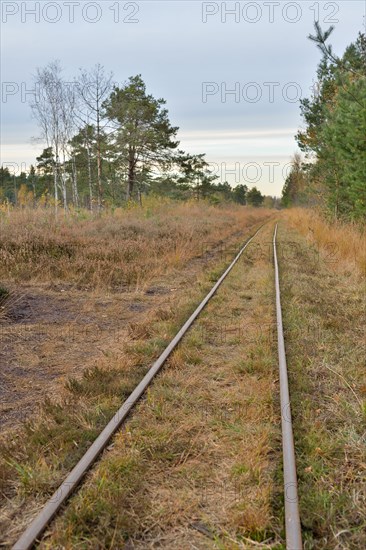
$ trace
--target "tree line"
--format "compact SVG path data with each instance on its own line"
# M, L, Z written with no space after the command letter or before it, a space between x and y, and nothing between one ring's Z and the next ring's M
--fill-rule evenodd
M245 183L232 188L228 182L218 182L218 177L212 174L204 154L189 155L180 149L177 134L179 128L171 125L164 98L157 99L147 92L145 83L140 75L133 76L121 87L114 84L112 73L107 74L103 66L98 64L89 71L82 69L71 83L63 79L60 63L55 61L37 71L34 80L35 94L29 106L40 130L39 140L46 145L29 172L14 176L4 167L0 169L0 200L17 205L51 205L56 208L83 207L98 211L106 206L122 204L132 200L141 202L143 195L151 194L167 196L174 199L208 199L212 202L232 201L242 204L273 206L274 198L264 197L256 187L249 189Z
M315 34L308 37L316 44L323 55L317 69L317 79L312 96L301 100L301 112L305 127L297 133L296 139L302 154L298 153L294 156L291 170L285 182L282 195L283 206L300 205L318 205L337 219L356 220L364 219L366 212L366 35L359 33L356 41L347 47L342 57L337 57L328 43L333 27L324 32L316 22Z
M134 198L142 203L142 197L151 195L165 197L175 200L203 199L208 201L212 204L218 204L229 202L257 207L262 206L269 208L280 207L280 202L278 198L264 195L255 187L249 189L247 185L240 184L233 187L226 181L222 183L213 181L208 182L193 183L189 180L185 182L180 182L174 177L168 177L163 176L151 179L150 183L142 182ZM37 157L37 165L30 167L29 173L22 172L18 175L11 174L8 167L0 167L0 203L11 206L30 207L55 206L55 201L51 191L53 184L53 169L50 149L45 149L40 157ZM127 203L126 192L126 183L116 178L108 183L104 194L103 207L121 206ZM71 206L98 210L97 202L92 198L93 186L90 194L86 185L80 184L77 203L72 196L70 184L66 194L68 198L67 209Z

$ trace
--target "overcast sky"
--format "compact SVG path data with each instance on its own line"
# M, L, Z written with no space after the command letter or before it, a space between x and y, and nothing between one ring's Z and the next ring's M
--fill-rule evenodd
M124 2L105 0L97 2L81 1L50 1L32 2L2 1L1 75L2 85L1 120L2 164L17 163L27 168L42 151L42 145L31 142L39 133L27 103L35 70L56 59L62 63L65 78L71 81L81 67L88 68L99 62L109 71L113 71L115 82L122 84L129 76L141 73L149 93L166 99L171 122L179 128L180 148L192 153L204 153L222 180L226 179L233 184L246 181L250 186L257 185L265 194L280 195L284 179L284 169L297 148L294 135L301 124L298 98L310 96L321 52L306 37L312 30L316 18L324 29L332 24L336 27L330 40L336 53L342 54L346 46L355 40L359 31L365 30L365 0L328 2L301 1L295 2L202 2L195 0L177 1L173 0Z

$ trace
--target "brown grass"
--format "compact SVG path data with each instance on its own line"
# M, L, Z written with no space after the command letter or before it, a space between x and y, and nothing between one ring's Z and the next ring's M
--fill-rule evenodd
M298 244L290 261L280 260L282 300L292 407L299 485L300 512L303 529L304 544L306 548L347 550L366 547L366 462L365 439L366 416L365 381L365 300L364 283L345 269L338 270L330 269L326 258L314 256L304 238L281 222L279 232L279 240ZM329 230L328 236L333 240L343 234L340 228L336 228L334 234Z
M0 223L10 268L0 267L5 286L11 289L10 297L2 291L3 325L11 337L0 351L5 366L13 358L21 365L32 364L37 377L45 363L73 364L78 350L91 352L79 374L68 380L58 399L49 398L22 430L9 431L1 440L0 479L1 498L0 529L4 546L11 543L65 476L217 278L233 254L233 248L248 232L248 228L268 216L264 210L213 208L204 204L174 207L169 203L92 218L54 220L29 211L10 213L14 217ZM41 546L48 549L161 548L204 549L283 548L283 513L275 342L272 338L274 325L273 280L270 251L271 229L265 227L260 238L263 247L249 249L167 364L123 430L119 432L64 513L51 525ZM306 549L345 550L366 547L365 454L364 305L362 231L353 226L331 225L309 210L284 211L278 234L282 300L295 436L301 516ZM63 291L78 313L74 326L99 324L104 328L89 341L78 334L74 347L60 344L59 324L51 324L46 310L34 307L29 332L21 344L15 339L14 314L19 313L19 294L26 293L51 301L55 314L64 307L52 293ZM32 329L41 320L46 331L46 341L36 342ZM140 256L121 254L135 243ZM53 247L55 242L78 253L74 255ZM32 235L45 246L32 250ZM219 248L224 240L229 250L220 255ZM52 227L55 237L45 230Z
M189 203L157 202L150 199L143 208L135 207L128 210L117 209L113 212L107 211L97 218L86 212L61 216L56 221L52 210L14 210L9 217L4 213L0 219L0 281L61 283L65 282L84 288L112 288L121 290L127 287L137 288L153 278L180 267L191 258L201 255L205 246L211 246L249 227L252 223L268 218L270 212L264 209L256 210L233 206L219 208L203 203Z
M366 277L366 234L364 225L341 222L328 222L320 214L313 210L298 208L292 208L282 213L283 217L289 222L290 226L295 228L306 238L309 245L317 247L324 261L327 263L328 267L336 269L349 275L353 273L357 276Z
M251 226L267 217L270 213L260 210L213 208L204 204L174 207L168 204L134 212L120 212L97 219L76 220L69 217L56 223L51 218L43 220L39 212L14 212L10 220L2 221L4 232L2 252L12 250L8 272L2 264L2 272L12 296L4 302L6 310L2 323L7 339L5 362L12 377L18 370L11 367L14 360L30 373L11 380L16 392L23 391L36 401L35 382L42 394L51 396L39 409L38 416L30 419L22 429L8 430L1 439L0 486L2 505L0 524L3 544L9 544L88 446L141 377L150 363L162 350L191 311L198 299L207 292L217 274L210 271L222 256L217 246L224 240L230 245L242 242ZM110 250L111 226L116 230L111 249L117 249L118 234L123 249L127 229L135 224L141 229L144 255L126 260L125 269L131 276L138 262L143 273L140 279L130 278L132 288L119 292L121 280L111 291L105 288L116 283L116 266L112 255L106 259L106 250ZM33 300L24 338L18 332L19 296ZM78 256L54 256L53 239L67 248L73 241L82 256L82 245L86 250L81 263ZM51 393L47 377L62 369L62 376ZM63 331L71 325L75 339L72 345L65 340ZM83 328L97 327L102 329L83 338ZM30 245L34 241L45 243L36 254ZM92 252L107 260L100 271L98 257L92 259ZM73 374L73 378L63 385L68 372ZM190 289L197 288L187 296L187 280ZM43 338L36 332L41 324ZM46 227L55 229L56 238ZM84 271L76 277L82 263ZM41 301L48 306L35 307ZM53 283L55 273L59 286ZM167 244L178 243L173 249ZM202 238L207 241L202 248ZM60 300L68 302L68 308Z
M118 433L67 508L49 528L40 547L48 549L161 548L204 549L283 548L283 500L278 413L278 386L274 329L273 278L270 249L272 227L264 228L258 239L263 246L249 249L148 391L124 429ZM221 256L217 249L224 239L229 245L242 241L244 228L266 217L264 211L258 211L258 219L246 209L212 209L205 205L173 208L171 204L154 206L153 211L120 212L97 219L59 221L56 228L57 239L85 248L84 262L88 274L77 279L78 258L49 255L50 269L45 269L47 254L20 253L31 234L40 235L40 214L16 212L14 241L9 228L4 241L7 248L12 241L20 263L19 273L8 278L11 286L27 277L25 269L29 263L33 270L24 291L43 294L37 280L49 285L52 272L57 274L58 280L79 306L79 326L84 315L104 324L106 312L120 338L114 343L108 327L95 337L95 345L101 353L86 361L84 373L69 380L59 399L49 399L24 429L8 433L1 441L0 486L2 501L0 524L3 545L10 544L75 463L223 270L233 252ZM364 336L362 264L362 231L350 226L330 225L310 211L284 211L278 234L282 298L299 483L300 510L305 548L348 550L365 547L366 510ZM67 351L54 355L53 346L60 343L56 324L47 332L48 338L38 349L30 336L21 348L12 340L17 361L30 362L39 370L39 355L71 362ZM105 253L115 249L109 225L132 243L140 243L144 258L130 257L124 268L131 279L116 278L114 259ZM28 215L35 221L26 239L20 227ZM140 227L141 240L126 236L132 223ZM89 255L93 252L106 260L99 270ZM120 314L131 302L142 314ZM2 293L2 302L10 315L12 297ZM134 261L143 272L140 280L133 277ZM122 284L133 288L120 294L114 291ZM103 297L110 302L107 308L96 306ZM212 244L197 246L195 236ZM53 238L44 237L47 251ZM84 348L81 335L75 347ZM336 254L328 243L337 243ZM85 290L74 288L83 281ZM194 227L193 239L186 240Z
M3 367L0 373L1 420L0 429L28 416L45 394L56 396L67 375L81 376L83 370L98 364L112 350L116 350L126 339L143 317L181 291L185 291L187 281L219 258L228 261L248 230L256 220L261 221L268 217L269 211L235 207L215 208L203 203L184 204L150 201L144 207L105 213L99 218L87 212L71 213L55 221L53 212L48 210L15 210L1 220L2 239L0 243L0 256L8 261L0 263L0 334L2 342L0 357Z
M231 274L152 386L123 431L115 437L113 447L91 474L86 484L72 500L65 514L58 519L49 531L41 548L124 548L128 539L130 548L141 549L158 548L187 550L193 548L281 548L281 524L274 517L273 502L279 491L275 477L280 457L278 434L278 416L272 408L278 390L274 384L275 352L267 331L262 331L263 324L273 326L273 276L270 258L264 260L257 256L249 263L245 257ZM267 228L259 238L269 241L270 233Z

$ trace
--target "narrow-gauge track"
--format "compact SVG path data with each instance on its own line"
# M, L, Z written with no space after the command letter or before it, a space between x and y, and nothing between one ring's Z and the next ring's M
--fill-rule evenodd
M57 490L47 502L41 511L14 545L12 550L27 550L33 546L57 512L75 490L87 472L106 446L113 435L123 423L131 410L144 393L167 359L238 261L247 247L253 240L260 230L262 225L246 242L234 259L210 291L195 310L134 390ZM279 275L276 250L277 223L273 238L273 246L275 270L276 305L277 319L281 396L284 479L286 541L288 550L302 550L300 523L297 498L297 484L288 385L282 322L279 285Z

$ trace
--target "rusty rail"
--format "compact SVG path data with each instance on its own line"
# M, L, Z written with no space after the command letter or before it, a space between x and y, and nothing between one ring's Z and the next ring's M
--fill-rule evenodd
M287 369L281 307L278 263L276 245L276 240L278 224L276 224L273 239L274 264L275 272L276 309L277 323L278 355L279 364L280 386L281 417L282 435L283 459L284 487L285 515L286 546L287 550L302 550L301 526L299 513L297 483L296 466L293 434Z

